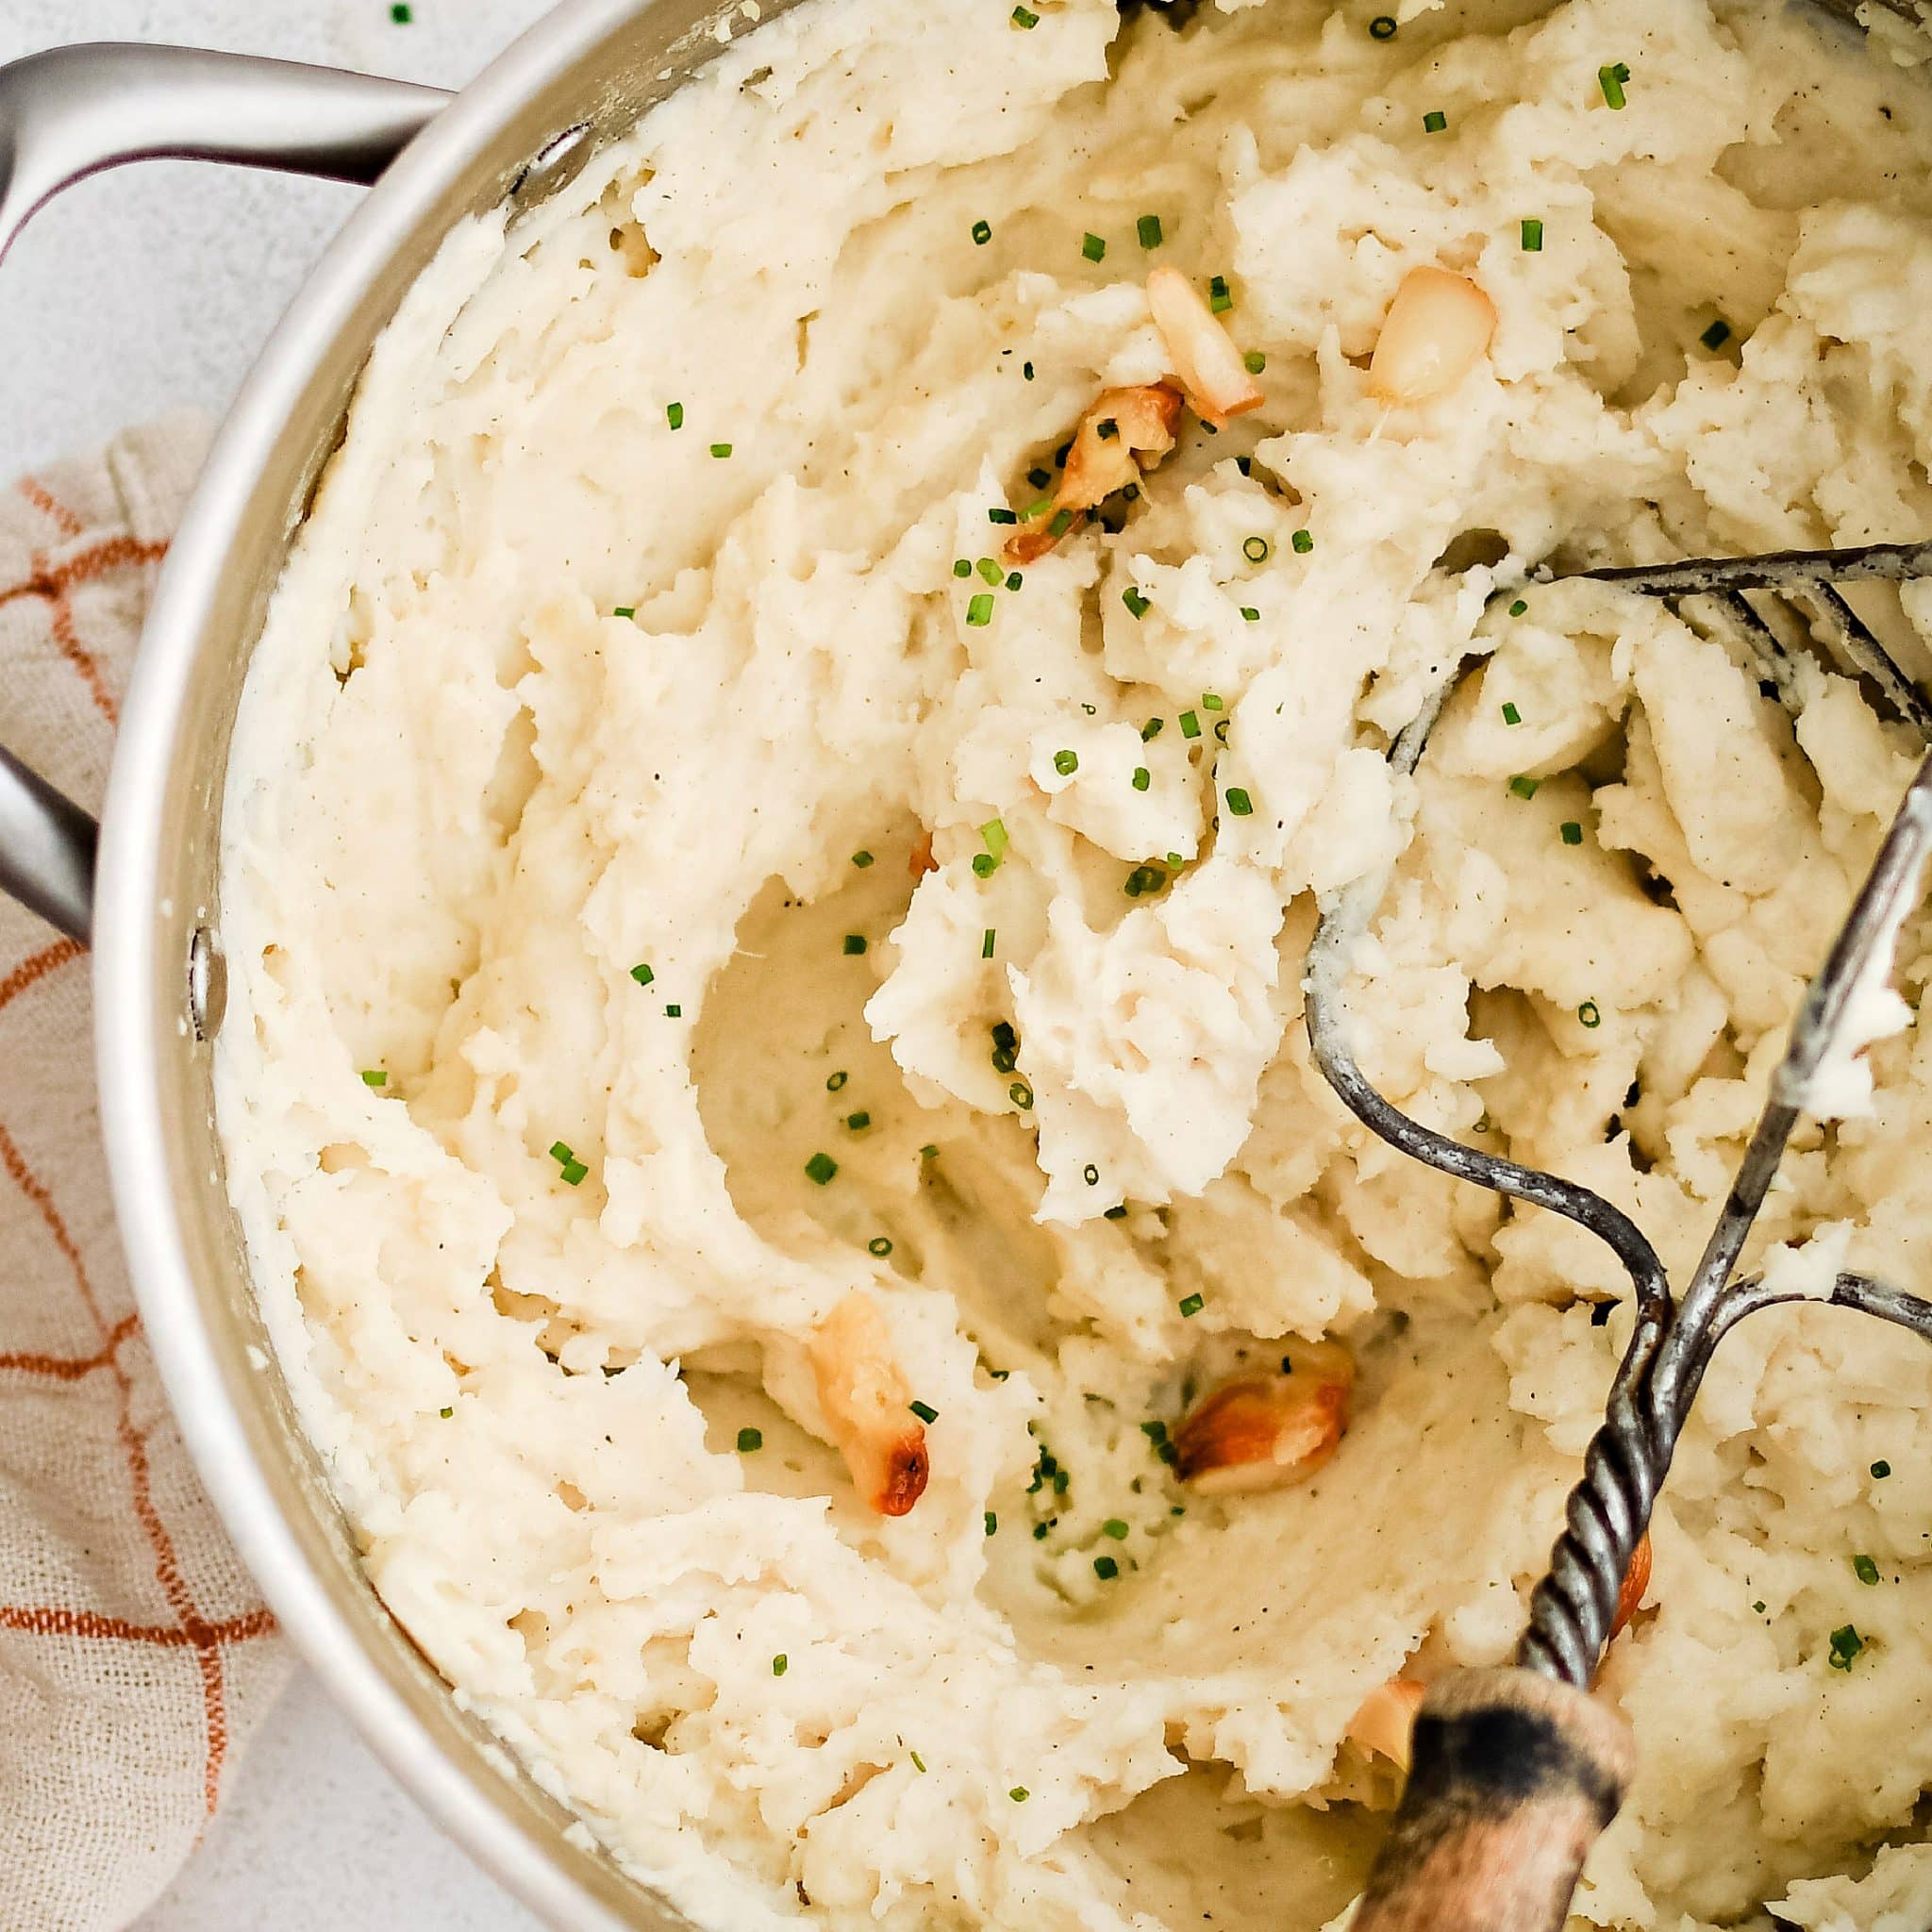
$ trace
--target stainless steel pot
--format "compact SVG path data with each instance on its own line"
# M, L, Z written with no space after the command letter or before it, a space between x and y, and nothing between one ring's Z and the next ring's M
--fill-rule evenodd
M375 184L277 329L226 421L159 579L124 712L96 860L93 823L15 761L0 753L0 886L93 945L99 1082L115 1205L146 1329L189 1448L239 1550L290 1637L392 1772L485 1866L558 1928L678 1927L685 1920L566 1831L572 1818L515 1768L381 1607L273 1366L225 1190L213 1118L210 1045L224 1005L217 877L220 809L229 737L250 651L272 591L375 338L455 221L505 200L533 206L562 184L601 138L619 134L759 12L741 6L719 26L714 0L569 0L459 95L328 70L166 47L96 46L56 51L0 69L0 255L32 210L66 184L118 162L162 155L231 161Z
M569 0L458 95L329 70L172 48L104 45L57 51L0 69L0 255L33 209L66 184L118 162L162 155L230 161L375 184L276 331L228 418L161 575L125 708L97 857L93 822L0 750L0 886L93 946L99 1081L115 1203L143 1319L189 1448L235 1541L286 1631L391 1770L483 1864L558 1928L680 1927L688 1922L567 1832L572 1818L514 1767L388 1615L364 1576L350 1535L271 1362L226 1190L213 1119L209 1047L224 1007L217 874L224 774L239 693L265 607L375 340L453 223L505 200L534 206L564 183L599 140L621 133L761 10L706 0ZM1847 21L1858 0L1815 0ZM1909 23L1913 0L1877 0Z

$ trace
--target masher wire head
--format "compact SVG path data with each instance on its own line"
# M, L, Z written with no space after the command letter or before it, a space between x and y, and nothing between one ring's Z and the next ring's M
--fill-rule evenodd
M1517 1662L1583 1688L1595 1676L1627 1567L1647 1524L1690 1406L1717 1342L1748 1313L1804 1296L1732 1274L1823 1058L1838 1039L1855 992L1873 972L1885 973L1900 922L1915 901L1932 839L1932 707L1841 595L1840 583L1932 575L1932 541L1568 572L1541 567L1534 582L1581 575L1645 594L1716 606L1720 622L1755 655L1765 679L1790 707L1798 697L1791 648L1745 592L1770 592L1824 627L1849 662L1929 746L1878 854L1794 1020L1790 1042L1719 1219L1680 1301L1651 1242L1621 1209L1581 1184L1469 1147L1413 1120L1380 1094L1362 1073L1347 1042L1346 978L1350 958L1386 894L1390 871L1357 883L1324 905L1306 967L1306 1023L1315 1061L1343 1104L1385 1142L1443 1173L1564 1216L1601 1239L1617 1256L1631 1279L1637 1318L1545 1575L1536 1588ZM1827 1300L1905 1325L1932 1341L1932 1303L1857 1274L1839 1274ZM1412 774L1463 667L1456 667L1391 746L1391 765Z

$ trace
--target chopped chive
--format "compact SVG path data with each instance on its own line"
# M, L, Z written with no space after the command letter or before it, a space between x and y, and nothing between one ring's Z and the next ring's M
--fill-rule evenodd
M788 1655L780 1653L774 1656L771 1667L774 1677L783 1677L789 1668Z
M378 1089L386 1087L388 1080L387 1071L382 1070L364 1070L360 1075L362 1081L368 1088Z
M1831 1668L1849 1673L1857 1657L1867 1645L1853 1624L1849 1624L1833 1631L1830 1636L1828 1663Z
M1521 223L1521 245L1524 252L1542 252L1544 226L1542 220L1536 218L1524 218Z
M648 963L641 963L630 969L630 975L636 983L641 987L646 987L653 983L655 976L653 968Z
M1505 701L1501 707L1501 713L1506 724L1513 726L1521 724L1521 713L1514 702Z
M1244 539L1242 545L1243 556L1250 561L1257 563L1265 561L1270 554L1271 547L1265 538L1256 535Z
M1042 495L1025 507L1020 513L1022 521L1031 521L1050 513L1054 507L1054 498L1050 495ZM1043 481L1051 481L1050 477L1043 477Z
M1201 697L1200 703L1203 709L1214 712L1219 712L1224 709L1224 701L1217 692L1204 692Z
M1160 217L1157 214L1143 214L1137 220L1137 237L1142 249L1151 250L1162 244L1163 231Z
M844 1124L848 1130L855 1132L864 1131L871 1124L871 1116L868 1110L860 1110L846 1116Z
M838 1163L822 1151L814 1154L805 1165L805 1173L816 1184L822 1187L829 1183L838 1171Z
M1763 1600L1756 1600L1752 1607L1755 1613L1762 1615L1765 1611L1767 1607Z
M997 589L1004 580L1004 573L1000 565L991 558L983 558L978 560L976 567L980 578L991 588Z
M452 1419L454 1414L454 1407L450 1406L440 1408L439 1414L441 1419Z
M1010 1789L1008 1795L1012 1802L1019 1803L1026 1802L1030 1795L1028 1789L1019 1786ZM1042 1531L1045 1526L1043 1524L1039 1526Z
M848 934L843 937L842 945L843 956L852 957L864 955L868 948L868 941L864 935Z
M560 1163L567 1163L575 1158L574 1152L567 1143L558 1141L553 1143L549 1150L550 1157Z
M664 1010L667 1017L675 1018L680 1018L682 1010L681 1004L672 1003L666 1006Z
M1016 5L1009 17L1012 24L1016 28L1023 30L1030 30L1038 25L1040 16L1023 5Z
M1430 110L1424 114L1423 125L1425 132L1433 134L1444 131L1447 125L1446 114L1439 110Z
M994 957L996 928L986 928L983 932L981 958L989 960Z
M986 245L991 238L991 226L986 220L982 219L972 224L971 236L976 245Z
M847 1083L849 1076L845 1070L838 1070L828 1076L825 1082L825 1090L830 1092L837 1092L842 1090Z
M987 849L996 861L1003 858L1009 845L1009 838L1002 820L995 818L987 822L979 828L982 840Z
M1512 601L1507 609L1507 614L1512 617L1521 617L1527 612L1528 607L1525 600L1519 598Z
M1143 792L1149 790L1151 782L1151 774L1147 767L1136 767L1130 780L1133 790Z
M1071 526L1074 519L1074 514L1071 510L1063 508L1055 513L1049 525L1049 535L1056 539L1062 537Z
M874 856L870 851L861 850L852 855L851 862L855 867L862 870L868 868L874 862Z
M756 1453L763 1447L763 1439L761 1431L754 1426L740 1428L737 1437L737 1451L741 1454Z
M1387 41L1395 37L1399 25L1392 16L1379 15L1371 20L1368 30L1372 38L1378 41Z
M1159 891L1166 883L1166 875L1158 866L1143 864L1133 869L1128 875L1124 890L1128 897L1137 897Z
M1202 1310L1205 1304L1205 1297L1196 1291L1181 1299L1177 1305L1179 1312L1184 1318L1191 1318Z
M1099 1180L1099 1170L1094 1164L1089 1163L1083 1169L1083 1178L1088 1186L1097 1185Z
M1177 721L1184 737L1191 740L1197 739L1201 736L1201 729L1197 714L1191 709L1179 714Z
M1069 748L1055 752L1053 762L1056 772L1062 776L1071 776L1078 770L1078 755Z
M1291 547L1297 554L1307 555L1312 551L1314 541L1311 532L1306 528L1300 528L1292 532L1291 538Z
M984 879L991 876L997 867L997 862L990 854L982 852L974 856L971 861L971 868L975 876Z
M668 427L674 431L680 429L683 425L685 415L684 407L681 402L673 402L667 405L665 412Z
M1097 263L1105 258L1107 244L1104 239L1089 232L1083 236L1082 252L1083 256L1088 261Z
M1023 363L1023 377L1029 382L1035 379L1035 368L1032 360L1027 360Z
M413 8L407 0L394 0L390 8L390 16L393 24L400 25L407 25L411 24L414 18Z
M990 624L994 601L991 592L974 594L969 603L965 621L970 627L984 627Z
M879 1236L867 1242L868 1252L876 1257L883 1258L890 1256L893 1251L893 1243L890 1238Z
M715 442L708 446L712 458L718 459L729 458L733 452L733 445L728 442Z
M925 1774L926 1767L919 1752L915 1750L908 1750L909 1757L916 1771L922 1774Z
M1251 815L1254 808L1250 795L1243 788L1230 787L1225 794L1226 806L1232 816L1241 817Z
M1035 1103L1035 1095L1029 1084L1023 1080L1017 1080L1008 1087L1008 1097L1021 1111L1031 1110Z
M910 1411L924 1423L928 1424L936 1422L938 1418L938 1411L922 1401L915 1400L909 1404Z
M1115 1541L1124 1541L1129 1536L1129 1526L1124 1521L1118 1519L1109 1519L1102 1524L1102 1534Z
M1720 348L1730 339L1732 332L1730 325L1721 318L1712 323L1700 334L1699 341L1708 350L1714 351Z
M1581 1024L1588 1029L1594 1029L1601 1025L1602 1017L1600 1009L1593 999L1588 999L1577 1008L1577 1017Z
M1877 1565L1871 1556L1862 1554L1852 1557L1852 1566L1858 1580L1866 1586L1876 1586L1880 1580Z
M634 619L636 615L636 607L614 607L611 615L617 619Z
M937 1158L940 1151L937 1145L932 1143L927 1143L920 1148L919 1152L920 1158L924 1160L929 1160Z
M1578 846L1582 843L1583 834L1581 824L1576 822L1563 822L1559 828L1560 834L1563 843L1569 846Z
M1241 607L1241 615L1244 621L1252 624L1259 621L1260 613L1257 608L1251 607Z
M1139 622L1150 607L1150 601L1135 587L1130 586L1124 591L1122 601L1131 615Z
M1103 1556L1093 1559L1093 1568L1096 1574L1103 1580L1113 1580L1119 1576L1119 1564L1111 1556Z
M956 578L969 578L973 574L974 566L969 559L962 558L954 560L953 573Z
M1141 732L1141 741L1147 742L1158 737L1164 727L1164 722L1161 718L1156 717L1148 720L1143 725Z
M1620 62L1599 68L1598 77L1603 98L1611 109L1622 109L1625 105L1624 83L1630 78L1630 70L1625 63Z
M1260 375L1266 368L1266 358L1263 352L1252 350L1244 353L1242 360L1245 368L1250 374Z
M1015 525L1019 520L1017 512L1006 507L991 507L986 513L990 524L1004 525Z
M1883 1460L1878 1460L1870 1465L1870 1474L1874 1479L1882 1479L1888 1478L1891 1472L1890 1462Z
M1224 275L1215 275L1209 280L1209 307L1213 313L1224 313L1232 308L1233 300Z
M996 1512L988 1509L984 1514L984 1533L989 1538L996 1534L998 1525Z
M1532 799L1540 786L1541 780L1518 774L1509 780L1508 789L1512 794L1524 800Z
M1043 1522L1035 1524L1032 1532L1034 1540L1042 1541L1046 1539L1049 1529L1049 1524Z
M564 1163L560 1171L560 1177L565 1184L574 1188L579 1185L588 1174L588 1166L576 1158Z
M1139 1426L1142 1434L1156 1446L1166 1441L1168 1432L1164 1423L1157 1419L1141 1423Z

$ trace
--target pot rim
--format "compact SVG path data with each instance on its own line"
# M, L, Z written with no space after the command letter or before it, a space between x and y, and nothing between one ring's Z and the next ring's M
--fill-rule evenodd
M615 1932L636 1923L587 1890L530 1818L508 1818L480 1756L467 1767L442 1747L390 1679L308 1557L252 1447L242 1422L243 1396L225 1374L197 1290L164 1145L161 1024L170 1005L158 994L156 929L173 911L162 903L161 801L188 743L190 677L211 627L217 587L296 400L429 211L491 156L512 116L654 0L564 0L495 58L414 140L351 215L283 315L224 422L158 581L125 697L106 797L96 883L92 977L100 1111L119 1235L154 1357L190 1456L239 1554L294 1647L389 1771L475 1859L550 1924L575 1932Z

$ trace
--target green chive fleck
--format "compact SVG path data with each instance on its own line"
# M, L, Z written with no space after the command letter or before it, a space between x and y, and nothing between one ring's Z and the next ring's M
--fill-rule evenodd
M774 1655L772 1660L772 1674L775 1678L784 1676L789 1667L789 1659L787 1654Z
M1708 325L1699 336L1700 342L1708 350L1715 351L1722 347L1732 336L1731 325L1720 318Z
M1257 608L1251 607L1241 607L1241 615L1244 621L1252 624L1259 621L1260 613Z
M1243 354L1243 363L1246 370L1253 375L1260 375L1266 368L1266 358L1264 352L1251 350Z
M1425 132L1432 134L1445 131L1447 125L1446 115L1439 110L1430 110L1424 114L1423 125Z
M1009 17L1012 25L1017 28L1023 30L1030 30L1038 25L1040 16L1023 5L1016 5Z
M1148 791L1151 783L1151 774L1147 767L1136 767L1130 780L1133 789L1141 792Z
M682 427L685 417L684 407L681 402L673 402L666 406L665 413L668 425L675 432Z
M993 607L993 596L989 592L974 594L969 603L965 621L970 627L984 627L990 624Z
M1082 251L1084 257L1088 261L1097 263L1105 258L1107 244L1104 239L1088 231L1083 237Z
M709 445L709 453L714 459L724 459L730 458L733 452L733 445L728 442L715 442Z
M1209 280L1209 307L1213 313L1224 313L1233 307L1233 299L1224 276L1217 274Z
M1137 234L1140 244L1144 250L1151 250L1161 245L1163 239L1162 224L1158 214L1143 214L1137 220Z
M990 961L994 956L996 929L987 928L983 931L981 958Z
M974 223L970 231L972 238L975 244L983 246L989 242L991 237L991 224L982 219Z
M1582 1003L1577 1009L1577 1017L1581 1024L1588 1029L1593 1029L1600 1026L1602 1018L1601 1011L1594 1000L1591 999Z
M393 24L400 25L407 25L411 24L414 18L412 6L406 0L395 0L390 8L390 16Z
M664 1010L667 1017L675 1018L681 1018L681 1005L674 1003L666 1006Z
M1582 843L1583 834L1581 824L1576 822L1563 822L1559 828L1563 843L1570 846L1578 846Z
M868 868L874 862L873 854L869 851L862 850L853 854L851 861L855 867L862 870Z
M1299 528L1292 533L1291 539L1291 546L1295 553L1305 555L1310 553L1315 544L1311 532L1306 528Z
M634 619L636 615L636 607L614 607L611 615L617 619Z
M1870 1474L1875 1479L1885 1479L1891 1474L1890 1462L1883 1460L1879 1460L1873 1463L1870 1467Z
M1849 1624L1833 1631L1830 1636L1828 1663L1831 1668L1849 1673L1857 1657L1867 1645L1854 1625Z
M989 508L987 514L989 523L1000 525L1014 525L1019 521L1018 513L1010 508L1003 507Z
M1524 218L1521 224L1521 245L1524 252L1541 252L1543 243L1544 225L1539 218Z
M1514 795L1524 800L1532 799L1540 786L1540 780L1521 774L1511 777L1508 786L1509 791Z
M956 578L965 579L973 575L974 566L969 559L962 558L954 560L953 573Z
M1119 1574L1119 1564L1111 1556L1103 1556L1093 1559L1093 1568L1096 1574L1103 1580L1115 1580Z
M641 963L630 970L630 975L636 983L641 987L646 987L652 984L655 978L654 969L648 963Z
M938 1420L938 1411L923 1402L915 1400L909 1405L910 1410L922 1423L930 1424Z
M1004 579L1004 574L999 564L991 558L983 558L979 559L976 567L981 579L996 590Z
M1012 1082L1008 1089L1008 1097L1021 1111L1031 1110L1035 1103L1035 1095L1029 1084L1023 1080Z
M1147 742L1158 737L1164 727L1164 721L1158 717L1147 720L1141 731L1141 741Z
M908 1750L910 1759L916 1771L922 1774L925 1774L926 1767L919 1752L915 1750Z
M364 1070L360 1076L364 1085L375 1090L386 1087L388 1080L387 1071L382 1070Z
M890 1256L893 1250L893 1244L890 1238L881 1236L873 1238L867 1244L868 1252L876 1257L883 1258Z
M825 1084L826 1091L837 1092L842 1090L847 1083L849 1075L844 1070L836 1071L827 1077Z
M1243 788L1229 788L1225 795L1227 808L1233 816L1241 817L1250 816L1254 808L1250 795Z
M740 1429L737 1436L737 1451L741 1454L756 1453L763 1447L762 1432L758 1427L748 1426Z
M1622 109L1625 105L1624 84L1630 77L1630 70L1625 63L1618 62L1599 69L1599 84L1605 103L1612 109Z
M1521 724L1521 713L1515 703L1505 701L1501 707L1501 713L1506 724L1513 726Z
M1515 600L1509 605L1507 614L1512 617L1520 617L1526 613L1528 607L1525 601L1520 598Z
M805 1165L805 1174L816 1184L822 1187L829 1183L838 1171L838 1163L823 1152L816 1152Z
M454 1407L442 1407L439 1411L441 1419L452 1419L454 1414Z
M1118 1519L1109 1519L1102 1524L1102 1533L1108 1538L1117 1541L1124 1541L1129 1536L1129 1526L1124 1521Z
M1372 38L1378 41L1387 41L1394 38L1398 30L1398 24L1392 16L1382 15L1373 18L1369 25L1369 32Z
M1872 1556L1861 1554L1851 1558L1854 1572L1860 1583L1867 1586L1876 1586L1880 1579L1877 1566Z
M1027 1788L1017 1786L1009 1790L1008 1796L1011 1801L1017 1803L1026 1802L1030 1794ZM1044 1529L1044 1524L1040 1526Z
M1257 535L1246 538L1242 544L1243 555L1251 562L1258 563L1266 560L1270 553L1270 545L1265 538Z
M1122 601L1131 615L1139 622L1150 607L1150 601L1135 587L1130 586L1124 591Z
M1071 776L1078 770L1078 755L1070 749L1063 749L1056 752L1053 761L1056 772L1062 776Z
M989 1510L984 1513L984 1533L989 1538L997 1533L997 1517L995 1512Z
M1179 714L1177 721L1184 737L1191 740L1197 739L1201 736L1201 729L1197 714L1191 709Z
M1205 1297L1197 1292L1190 1294L1179 1301L1177 1305L1178 1310L1183 1318L1191 1318L1200 1312L1205 1305Z

